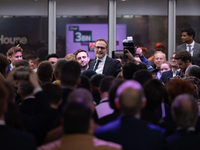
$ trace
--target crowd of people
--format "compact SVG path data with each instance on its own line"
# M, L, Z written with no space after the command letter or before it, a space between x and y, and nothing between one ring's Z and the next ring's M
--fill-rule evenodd
M192 28L187 28L182 30L182 37L183 44L178 46L171 59L167 61L165 46L161 43L155 44L155 52L153 56L149 58L148 51L145 47L136 47L134 56L128 49L125 49L124 57L116 58L112 58L108 56L108 42L104 39L97 39L95 43L95 59L91 60L86 50L79 49L72 54L67 54L65 58L61 58L56 54L50 54L46 56L46 60L40 62L37 67L31 59L23 59L23 49L18 45L10 48L7 53L7 56L0 54L0 129L1 137L0 144L2 149L11 150L15 149L30 150L69 150L116 150L120 149L127 150L193 150L200 149L200 117L199 113L200 75L200 45L194 41L195 33Z

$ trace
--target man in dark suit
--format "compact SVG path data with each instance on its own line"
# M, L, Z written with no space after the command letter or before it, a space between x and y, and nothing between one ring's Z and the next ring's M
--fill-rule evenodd
M190 96L186 94L182 94L177 97L172 104L172 112L173 118L175 121L177 127L176 132L168 137L167 138L167 145L169 150L186 150L190 149L191 150L195 150L200 149L199 140L200 142L200 135L195 130L195 126L198 116L198 106L196 101Z
M178 46L177 47L176 51L179 51L184 50L189 51L192 57L192 64L194 64L200 66L200 44L195 42L194 39L195 35L195 31L191 28L186 28L182 30L181 31L182 35L181 37L183 44L182 44Z
M118 60L113 59L108 56L107 57L108 49L108 42L104 39L97 39L95 43L95 47L94 52L95 50L96 59L92 61L91 62L89 66L89 70L90 69L94 70L98 74L110 75L116 77L119 72L120 72L121 64Z
M140 112L144 103L143 103L145 100L143 92L142 87L138 82L129 80L120 85L116 93L115 104L118 108L122 108L121 109L123 116L105 125L100 127L96 130L95 135L99 138L110 141L118 143L122 145L124 150L138 149L142 150L146 150L163 149L164 145L164 141L163 137L164 129L161 128L155 125L148 123L146 123L140 120Z
M23 150L36 150L36 144L33 136L23 132L15 130L16 129L11 128L6 125L4 115L6 111L7 107L7 101L6 101L8 94L8 92L5 87L4 84L0 83L0 134L1 132L0 141L1 149L4 150L12 150L16 149Z

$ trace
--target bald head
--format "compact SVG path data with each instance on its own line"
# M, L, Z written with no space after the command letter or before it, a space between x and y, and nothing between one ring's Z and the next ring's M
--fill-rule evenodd
M122 111L125 115L135 115L139 113L142 107L142 101L144 96L143 94L143 90L141 84L136 81L126 81L120 86L119 87L116 94L116 102L118 101L120 105L120 107Z

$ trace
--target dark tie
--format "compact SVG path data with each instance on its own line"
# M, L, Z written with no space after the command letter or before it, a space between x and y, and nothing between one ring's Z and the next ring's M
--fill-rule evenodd
M192 51L191 46L192 45L188 45L189 49L189 53L190 52Z
M94 71L96 71L98 67L99 63L100 62L102 61L98 59L96 62L96 64L94 68Z

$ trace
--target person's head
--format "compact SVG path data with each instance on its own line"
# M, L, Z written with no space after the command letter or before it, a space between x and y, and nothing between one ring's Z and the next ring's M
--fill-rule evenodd
M95 42L95 48L94 49L96 57L100 59L104 57L108 52L108 42L104 39L97 39Z
M29 67L29 62L26 60L20 60L16 62L15 65L16 68L20 66L23 66L29 68L30 66Z
M80 80L81 80L78 86L78 88L84 88L90 91L91 91L91 86L89 77L85 76L87 75L81 74L80 76Z
M177 127L186 128L190 127L194 127L196 123L198 116L198 106L197 102L193 99L193 97L187 94L183 94L178 96L177 96L172 104L172 115Z
M174 101L175 97L181 94L186 94L193 95L194 89L194 85L189 81L181 79L170 79L166 85L166 89L168 96L169 102L172 103Z
M51 82L53 77L53 69L52 64L48 61L42 61L38 66L37 71L38 77L41 82L42 83L47 82Z
M54 66L59 57L57 54L53 53L52 54L48 54L46 58L46 60L47 60L52 64L52 68Z
M115 104L120 106L121 110L124 115L139 115L142 108L143 101L144 99L144 95L142 86L136 81L132 80L127 80L129 81L126 81L118 87L116 94L115 100Z
M64 114L64 130L65 134L84 133L88 133L90 126L90 121L92 117L92 113L94 112L94 108L93 99L91 94L88 90L80 88L78 89L73 90L68 97L67 103Z
M196 65L192 65L188 66L185 72L185 76L187 77L192 76L197 78L200 79L200 67Z
M154 51L156 51L154 52L161 51L164 53L165 52L165 48L166 48L164 44L162 43L156 43L154 49L155 47Z
M105 92L109 92L109 90L112 84L114 79L116 79L112 76L107 76L105 77L101 80L99 88L101 93Z
M133 76L133 80L135 80L139 82L142 86L149 80L153 79L152 74L150 71L146 70L142 70L144 69L140 70L139 70L135 72Z
M64 58L59 58L56 62L53 69L54 73L54 77L58 80L60 79L60 75L62 67L65 63L66 62L68 61Z
M81 66L82 70L83 71L87 69L89 65L90 57L88 55L87 51L82 49L78 49L74 54L76 59Z
M16 47L12 47L8 50L7 55L8 59L10 60L12 65L14 66L16 62L23 59L22 56L23 49L19 46L14 46Z
M195 35L195 31L191 28L185 28L181 30L181 35L182 33L181 38L183 43L186 43L191 44L193 42Z
M178 68L177 59L176 61L175 56L177 52L176 53L175 51L170 59L171 67Z
M175 56L176 61L177 60L178 67L180 68L182 72L185 72L186 68L190 65L191 65L192 60L192 56L191 56L190 52L186 51L187 50L183 50L178 52L177 53Z
M74 54L67 54L65 57L66 60L69 61L76 61L75 56Z
M80 78L81 71L81 67L79 63L75 61L66 61L68 62L64 62L66 63L62 66L61 73L60 77L61 83L63 86L71 87L75 88L77 85Z
M50 105L54 105L55 106L60 104L61 103L62 95L62 90L60 86L55 84L50 83L46 83L42 85L42 88L46 94L50 102Z
M159 80L155 79L151 80L149 80L144 86L144 91L146 99L147 99L146 108L155 110L157 108L161 105L161 103L164 99L165 90L164 86Z
M165 72L171 70L171 66L170 62L166 61L163 61L165 62L161 63L160 68L161 73L162 75L164 71Z
M166 61L166 57L165 53L164 53L161 51L157 51L154 55L154 64L156 65L157 69L160 69L160 66L162 62Z
M20 80L18 84L18 93L21 95L22 99L23 99L28 96L34 93L33 92L34 89L31 83L29 82L31 81L25 80Z
M7 106L7 102L8 92L4 84L0 83L0 119L2 120L3 119L4 121L4 113L6 112Z
M124 79L128 79L126 80L131 79L132 79L135 72L139 70L140 70L140 68L138 64L131 62L127 63L123 66L123 75Z
M6 77L7 71L7 67L9 66L9 62L5 55L4 55L0 53L0 73L5 77Z

